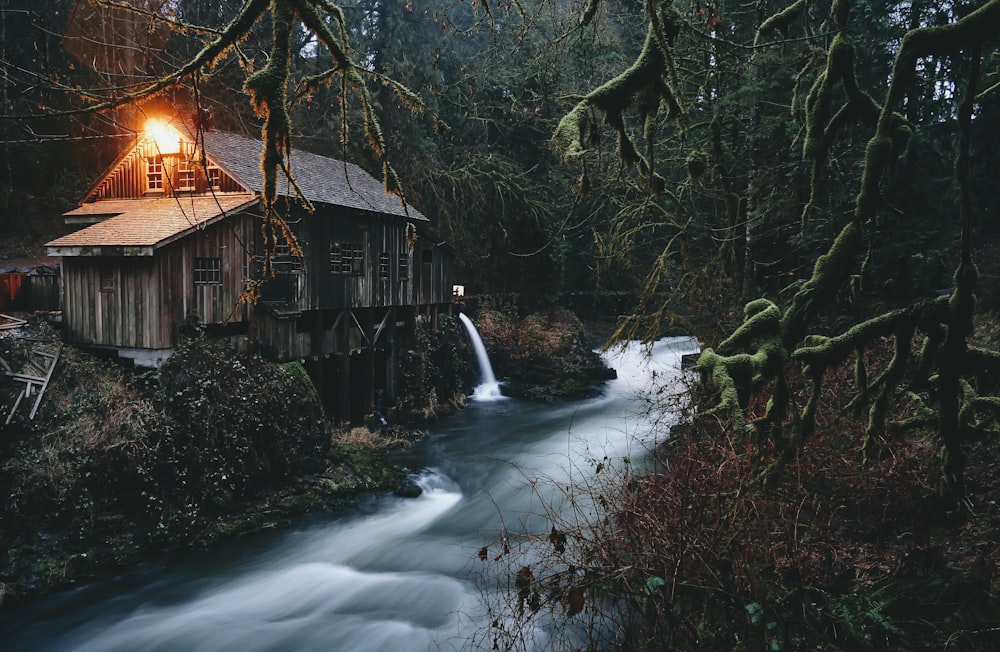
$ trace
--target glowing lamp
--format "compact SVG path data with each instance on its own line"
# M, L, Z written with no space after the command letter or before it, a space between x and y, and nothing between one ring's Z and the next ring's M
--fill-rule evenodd
M148 137L152 138L159 155L172 155L180 153L181 149L181 136L175 129L155 119L151 119L147 121L145 130Z

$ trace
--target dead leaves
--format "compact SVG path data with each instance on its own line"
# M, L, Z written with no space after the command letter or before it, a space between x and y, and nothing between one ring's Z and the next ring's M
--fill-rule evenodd
M713 2L706 5L698 10L704 21L705 29L712 30L723 21L719 12L717 4Z

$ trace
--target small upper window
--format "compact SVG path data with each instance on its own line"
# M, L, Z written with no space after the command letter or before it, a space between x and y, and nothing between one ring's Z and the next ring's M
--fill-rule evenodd
M177 179L177 186L176 190L195 190L195 171L194 166L190 161L182 160L178 164Z
M221 258L195 258L194 281L195 285L202 285L221 284Z
M147 187L149 191L158 192L163 192L163 166L162 157L158 156L154 156L146 158L146 165Z
M213 166L209 166L207 170L208 183L211 188L219 188L221 181L221 172L219 168Z
M116 286L116 280L114 270L107 268L102 268L100 272L100 289L103 291L107 291L114 290Z

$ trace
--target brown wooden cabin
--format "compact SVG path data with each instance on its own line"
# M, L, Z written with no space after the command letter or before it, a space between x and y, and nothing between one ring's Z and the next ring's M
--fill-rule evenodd
M260 275L262 267L260 140L231 133L208 131L203 136L204 157L193 139L178 135L177 144L158 145L152 134L142 134L89 191L79 207L65 214L66 221L87 226L47 244L49 256L60 256L64 339L78 345L112 350L142 366L159 366L178 344L180 323L190 314L198 314L211 334L233 338L238 345L277 361L303 361L332 416L357 422L381 399L389 406L395 401L396 354L419 317L435 323L440 312L452 312L453 255L449 247L430 238L427 217L385 192L381 183L355 165L297 150L290 156L294 184L316 209L309 215L284 180L278 185L285 213L304 256L293 257L287 242L278 241L273 276L266 279L255 305L239 302L250 280Z

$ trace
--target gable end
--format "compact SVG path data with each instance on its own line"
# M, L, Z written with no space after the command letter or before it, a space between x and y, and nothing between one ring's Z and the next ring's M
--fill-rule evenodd
M84 203L113 199L131 199L149 196L166 196L188 192L202 193L212 191L223 193L236 192L244 193L248 190L225 169L215 163L211 156L204 157L208 162L207 168L202 165L203 158L191 142L181 142L179 153L160 153L152 139L147 138L139 141L115 163L85 196Z

